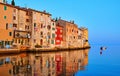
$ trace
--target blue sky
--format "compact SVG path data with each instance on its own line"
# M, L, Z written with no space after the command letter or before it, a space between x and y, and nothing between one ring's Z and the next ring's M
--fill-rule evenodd
M120 43L120 0L15 0L17 6L18 5L23 7L27 6L28 7L42 11L45 10L52 14L53 19L54 18L57 17L61 17L63 19L70 21L70 20L74 20L76 24L78 24L79 27L83 26L88 28L89 30L89 39L90 43L101 43L99 44L111 43L109 44L113 43L115 44ZM9 3L12 0L8 0Z

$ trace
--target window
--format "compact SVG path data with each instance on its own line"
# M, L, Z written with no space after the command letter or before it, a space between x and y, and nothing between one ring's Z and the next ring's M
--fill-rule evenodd
M72 31L73 32L74 32L73 28Z
M16 20L16 16L13 16L13 20Z
M9 44L8 43L8 41L5 41L5 45Z
M58 36L62 38L62 35L60 35Z
M51 40L51 44L54 44L54 40Z
M43 35L43 32L41 32L41 35Z
M6 23L6 31L8 28L8 23Z
M5 19L8 17L4 16L4 20Z
M34 29L36 27L36 23L34 23Z
M36 39L34 39L34 43L36 43Z
M2 40L1 45L4 45L5 42L3 41Z
M10 41L6 42L9 44L7 45L10 45Z
M29 22L29 19L26 19L26 22Z
M43 24L41 24L41 28L43 28Z
M19 38L19 42L20 44L20 40Z
M74 38L75 40L75 35Z
M26 15L29 16L29 12L27 10Z
M58 42L60 42L60 40L55 41Z
M52 34L52 38L55 38L55 34Z
M49 31L51 28L51 26L49 25L47 27Z
M14 43L17 43L17 39L13 40L16 42Z
M12 32L9 32L9 36L12 36Z
M17 27L17 24L13 24L13 27Z
M54 27L54 22L53 25Z
M59 31L62 33L62 30Z
M55 28L52 28L52 30L55 30Z
M78 31L77 32L78 34Z
M7 10L7 6L5 4L4 9L5 10Z

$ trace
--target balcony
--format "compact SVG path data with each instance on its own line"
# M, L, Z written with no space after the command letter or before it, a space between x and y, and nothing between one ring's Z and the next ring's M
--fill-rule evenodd
M31 38L30 33L31 32L23 31L15 30L14 33L14 38L27 38L27 39Z

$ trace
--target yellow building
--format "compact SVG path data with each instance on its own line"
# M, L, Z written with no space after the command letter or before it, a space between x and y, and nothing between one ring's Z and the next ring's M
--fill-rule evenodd
M82 44L82 47L89 46L88 37L88 29L84 27L80 27L82 28L79 28L78 40L82 41L81 42L80 44Z

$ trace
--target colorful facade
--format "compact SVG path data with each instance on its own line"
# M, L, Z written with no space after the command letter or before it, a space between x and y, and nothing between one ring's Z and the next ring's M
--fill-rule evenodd
M56 32L55 34L56 28L56 24L55 20L52 19L51 22L51 40L50 47L54 48L55 46L55 40L56 42L55 37Z
M71 21L71 22L66 21L61 19L59 19L59 21L58 19L56 23L61 24L59 25L63 26L63 43L64 45L62 46L69 47L76 47L78 38L78 27L75 23L74 25L74 22Z
M88 37L88 29L84 27L80 27L82 28L79 28L79 32L82 32L80 33L79 33L78 37L79 39L77 40L81 39L82 44L81 42L82 46L82 47L89 46Z
M62 46L63 38L63 26L59 26L61 25L58 23L56 25L56 35L55 42L56 48L58 45L58 47Z
M9 47L12 45L13 41L13 30L12 26L13 22L12 20L13 16L12 17L13 13L13 7L11 5L7 5L2 3L0 3L0 47L3 48L7 46L5 45L9 45ZM9 11L9 15L8 13Z
M30 9L28 9L32 11L32 33L31 37L32 35L31 41L31 45L33 49L36 45L38 45L42 47L49 47L51 40L51 36L50 38L51 32L51 14L47 13L46 12L46 11L41 12L36 10Z
M10 46L15 45L19 47L24 46L34 48L50 48L59 47L63 47L63 46L67 48L70 47L80 47L84 45L84 46L88 46L88 29L82 28L78 29L78 26L73 22L75 21L67 21L60 19L56 21L51 18L51 14L50 14L45 11L40 11L28 8L23 8L18 6L14 6L6 3L2 0L1 0L0 5L0 10L1 8L0 15L0 48L3 48L7 46L8 47L12 47Z
M19 45L30 46L30 39L31 35L30 37L31 31L31 20L30 22L31 17L30 19L31 14L27 9L23 8L14 8L13 13L13 23L14 37L13 35L14 39L14 45ZM28 14L29 12L29 16Z

